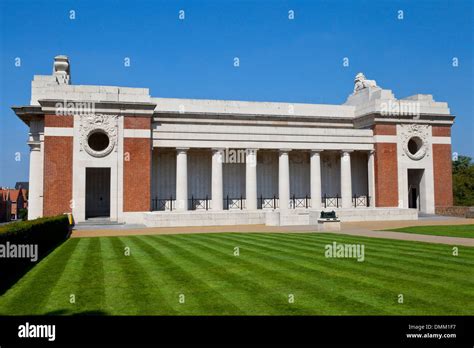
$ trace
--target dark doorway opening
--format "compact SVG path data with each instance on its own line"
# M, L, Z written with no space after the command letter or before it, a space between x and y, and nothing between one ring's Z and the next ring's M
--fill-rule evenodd
M417 208L418 206L418 197L417 188L415 187L411 187L410 190L409 194L410 196L409 204L409 208Z
M408 207L418 209L416 210L421 210L421 194L424 194L419 190L422 186L421 184L423 177L424 173L424 169L408 169Z
M86 168L86 219L95 217L99 217L110 218L110 168Z

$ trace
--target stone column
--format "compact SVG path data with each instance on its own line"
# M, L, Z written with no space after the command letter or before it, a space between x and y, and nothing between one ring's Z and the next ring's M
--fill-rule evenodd
M281 210L287 210L289 207L290 192L289 163L289 149L282 149L279 153L279 206Z
M257 210L257 149L247 149L246 154L246 210Z
M312 150L310 160L310 175L311 179L310 181L311 193L310 191L311 197L311 209L321 209L321 175L320 154L321 150Z
M184 211L188 210L188 189L187 166L187 152L189 148L177 148L176 169L176 210L180 211Z
M212 150L212 186L211 190L212 200L212 210L223 210L223 149L217 148Z
M352 195L351 172L351 162L350 153L353 150L342 150L341 153L341 188L342 204L342 208L352 208Z
M29 142L30 150L29 184L28 218L28 220L32 220L43 216L43 164L41 150L41 142Z
M375 185L374 164L374 160L375 152L374 150L370 150L368 154L368 187L369 205L371 207L375 207Z

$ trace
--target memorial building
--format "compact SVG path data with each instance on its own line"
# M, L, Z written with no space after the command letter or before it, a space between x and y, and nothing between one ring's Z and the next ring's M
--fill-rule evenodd
M391 90L383 89L360 73L355 77L353 91L342 105L161 98L150 96L147 88L77 85L72 84L70 60L65 56L57 56L54 60L52 75L34 75L29 105L13 107L14 112L29 128L30 164L29 189L29 219L71 212L76 222L103 219L113 222L140 223L149 226L187 226L240 224L303 225L312 224L321 211L335 211L342 221L418 219L418 213L434 214L436 207L452 206L451 127L454 121L446 102L436 102L432 95L418 94L401 99L396 99Z

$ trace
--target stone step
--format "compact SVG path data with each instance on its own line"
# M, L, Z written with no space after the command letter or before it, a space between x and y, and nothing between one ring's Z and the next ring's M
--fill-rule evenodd
M102 225L124 225L125 223L123 222L111 221L107 219L88 219L88 220L81 222L76 223L77 226L81 226Z

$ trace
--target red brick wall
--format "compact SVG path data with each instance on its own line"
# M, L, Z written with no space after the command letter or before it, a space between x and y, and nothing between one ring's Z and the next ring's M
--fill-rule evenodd
M151 183L151 176L152 146L151 139L147 138L124 138L124 202L124 212L143 211L150 211ZM124 129L151 129L151 117L133 117L129 116L124 118Z
M433 126L432 129L432 136L446 136L450 137L451 135L451 127L449 126Z
M124 176L123 180L124 200L124 212L139 211L150 211L151 173L151 140L143 138L124 138Z
M44 183L43 206L43 216L49 216L56 215L71 211L70 204L72 197L72 167L73 141L73 137L45 136L44 143ZM56 116L60 118L65 116Z
M397 145L394 143L374 143L375 151L374 171L375 173L375 185L376 207L398 207L398 176L397 153Z
M444 207L453 205L452 176L451 146L450 144L433 144L433 160L434 182L434 187L435 207Z
M125 117L124 120L124 128L127 129L150 129L151 125L151 121L150 117Z
M376 124L378 125L374 125L373 128L374 135L396 135L397 133L396 129L396 125L380 124Z
M72 115L62 116L64 115L45 115L45 127L65 127L72 128L74 120Z

